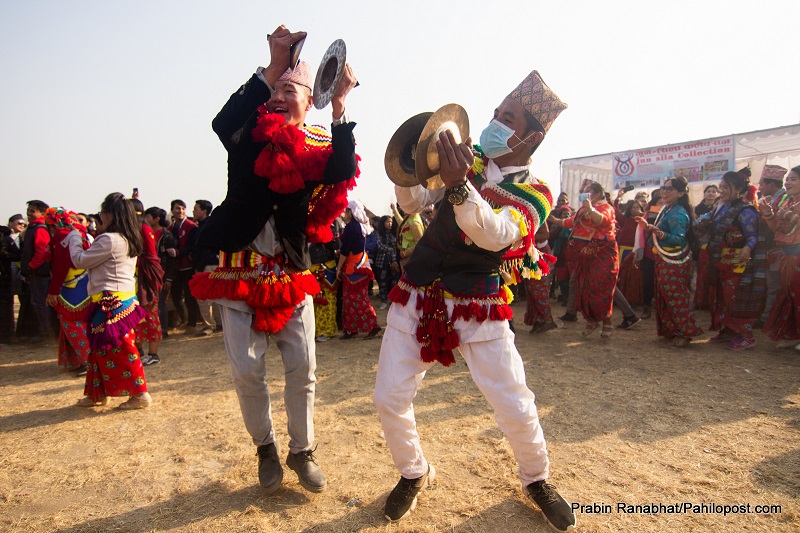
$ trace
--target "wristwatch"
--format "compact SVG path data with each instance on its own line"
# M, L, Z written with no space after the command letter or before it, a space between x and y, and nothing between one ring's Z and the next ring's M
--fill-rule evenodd
M447 201L453 205L461 205L468 198L469 194L469 188L467 182L465 182L460 185L446 190L445 194Z

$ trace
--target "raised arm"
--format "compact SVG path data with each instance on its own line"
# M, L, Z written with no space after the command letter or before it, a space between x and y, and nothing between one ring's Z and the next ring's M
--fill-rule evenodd
M75 267L82 269L91 269L100 265L112 257L113 242L110 236L106 234L99 235L88 249L84 250L82 246L80 233L73 231L68 235L70 256Z

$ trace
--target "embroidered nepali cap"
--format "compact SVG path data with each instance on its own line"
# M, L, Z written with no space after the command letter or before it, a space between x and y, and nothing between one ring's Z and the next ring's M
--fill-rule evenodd
M764 179L778 181L783 181L784 178L787 172L787 169L777 165L765 165L761 175L761 179Z
M542 126L546 134L554 121L562 111L568 107L545 83L538 72L534 69L507 97L520 103Z
M313 87L313 81L309 65L303 61L299 61L295 69L290 68L286 70L282 76L277 81L286 81L298 84L306 87L311 91Z

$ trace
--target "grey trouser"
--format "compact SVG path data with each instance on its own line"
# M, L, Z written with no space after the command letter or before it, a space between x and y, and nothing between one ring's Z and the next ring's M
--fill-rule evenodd
M314 441L313 415L314 411L316 358L315 353L313 299L307 295L305 302L296 307L294 313L286 325L277 333L270 335L252 328L253 311L241 302L217 300L222 320L224 342L231 366L233 383L238 396L244 423L254 442L258 446L275 442L270 401L266 378L266 360L265 355L271 338L275 341L283 359L285 383L284 402L288 420L289 448L292 453L310 450Z
M762 322L766 322L769 316L771 310L776 300L778 292L780 289L780 271L768 269L766 273L767 291L767 298L764 312L761 318Z
M217 326L220 319L220 312L217 304L210 300L197 300L201 319L203 327L208 327L213 329ZM208 265L200 272L213 272L219 265Z

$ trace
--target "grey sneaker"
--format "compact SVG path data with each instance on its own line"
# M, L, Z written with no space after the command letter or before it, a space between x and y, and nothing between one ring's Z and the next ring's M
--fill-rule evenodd
M576 519L571 507L570 503L560 496L553 485L547 483L543 480L532 483L525 487L525 491L528 497L539 507L548 523L557 530L565 532L573 530L576 525Z
M428 472L419 478L413 479L409 479L402 477L398 483L391 492L387 499L384 512L387 519L391 522L397 522L409 516L416 506L418 494L423 487L429 486L433 483L435 475L435 469L429 464Z
M277 449L274 443L268 444L257 447L257 454L259 458L258 465L259 484L265 489L267 494L273 493L280 487L283 477L283 469L280 463Z
M310 450L297 453L289 453L286 462L287 467L296 472L298 476L299 482L303 488L311 492L319 493L325 490L327 483L325 476L319 467L313 454L314 450Z

